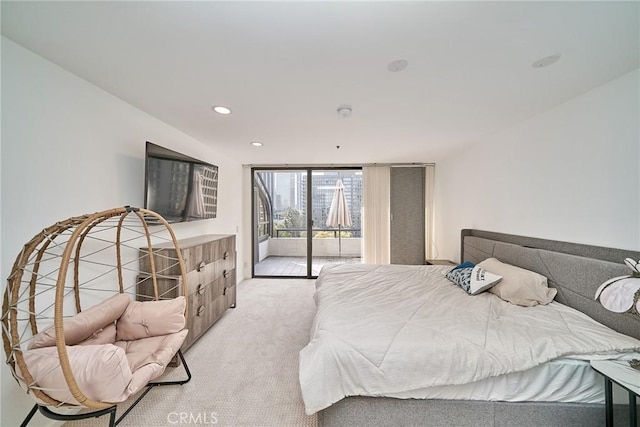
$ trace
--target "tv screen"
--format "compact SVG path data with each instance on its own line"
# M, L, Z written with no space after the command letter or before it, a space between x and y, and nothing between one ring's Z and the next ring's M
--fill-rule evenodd
M218 166L198 160L147 141L146 146L145 189L145 208L156 212L162 216L169 222L180 222L216 218L217 210Z

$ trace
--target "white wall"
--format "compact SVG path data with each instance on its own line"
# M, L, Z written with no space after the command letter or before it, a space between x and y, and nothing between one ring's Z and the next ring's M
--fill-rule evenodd
M459 260L459 238L461 228L472 228L609 247L640 250L640 145L639 134L640 100L639 70L632 72L502 132L476 142L473 146L438 163L436 169L436 240L440 258Z
M242 201L237 195L241 193L242 169L240 164L221 155L213 149L156 119L6 39L2 37L2 95L1 198L2 261L0 276L6 278L22 245L43 228L68 217L124 205L142 206L143 202L145 141L150 141L215 164L219 166L218 219L174 225L177 238L213 233L237 234L238 267L243 266ZM4 426L18 425L33 403L16 384L7 367L2 365L2 416L0 424ZM243 280L242 268L237 268L238 281ZM38 422L32 422L34 426L47 422L39 415Z

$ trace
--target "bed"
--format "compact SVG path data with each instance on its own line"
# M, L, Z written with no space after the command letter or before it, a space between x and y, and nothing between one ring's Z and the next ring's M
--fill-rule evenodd
M318 309L312 328L310 343L300 352L300 380L307 413L317 413L319 425L466 425L597 426L603 424L602 381L590 368L588 362L592 358L629 358L640 349L640 316L610 313L592 298L597 287L607 279L630 273L622 260L627 257L640 258L640 253L476 230L463 230L461 238L461 260L479 263L493 258L544 276L556 298L551 304L532 307L514 306L487 292L474 296L467 295L443 276L452 267L438 266L382 266L360 265L326 266L318 277L315 296Z

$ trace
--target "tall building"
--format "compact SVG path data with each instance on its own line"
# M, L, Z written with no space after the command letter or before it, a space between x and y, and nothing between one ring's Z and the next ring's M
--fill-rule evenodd
M341 179L344 186L344 191L352 221L352 226L343 229L352 233L352 237L361 237L362 179L362 170L319 170L312 173L312 212L313 228L317 230L334 229L327 226L326 222L336 187L337 180ZM296 209L304 215L306 214L307 198L307 171L284 171L263 171L259 172L266 189L270 196L272 205L272 219L277 222L283 220L283 212L290 208Z
M334 229L327 226L326 222L334 195L336 187L337 180L341 179L344 186L344 192L353 225L342 229L351 232L352 237L361 237L362 224L361 219L362 197L362 172L359 170L325 170L312 173L312 217L314 229ZM301 181L301 191L306 197L306 175L303 175Z

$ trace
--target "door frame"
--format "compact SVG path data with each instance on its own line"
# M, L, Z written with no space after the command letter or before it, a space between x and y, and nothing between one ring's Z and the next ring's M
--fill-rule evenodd
M313 273L313 217L313 182L312 175L314 171L356 170L362 170L362 166L308 166L255 166L251 168L251 177L250 181L251 189L251 243L252 247L251 254L251 278L290 278L297 279L301 278L312 279L318 278ZM254 185L255 173L261 171L272 171L276 172L289 171L306 171L308 184L306 190L306 210L305 208L307 237L306 240L306 276L299 276L255 275L256 258L258 255L256 230L257 232L257 213L256 198L254 192Z

